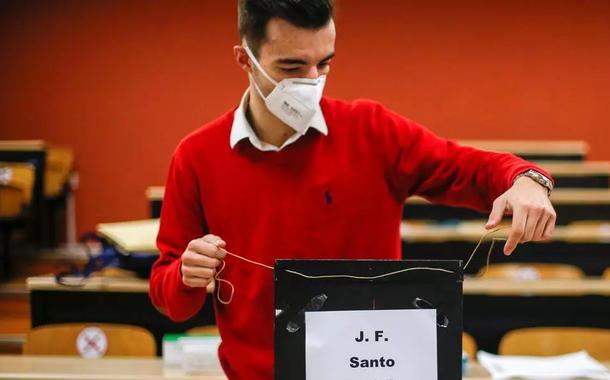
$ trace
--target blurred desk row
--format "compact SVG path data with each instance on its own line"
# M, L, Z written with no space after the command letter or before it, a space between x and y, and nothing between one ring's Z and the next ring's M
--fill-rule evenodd
M557 224L561 225L583 220L610 220L610 189L606 188L592 188L566 189L558 188L552 192L551 198L558 215ZM414 196L407 200L403 213L403 219L412 219L434 221L484 219L489 215L465 208L454 207L430 203L422 197ZM147 189L146 194L149 204L150 218L159 218L164 194L164 186L152 186Z
M537 326L585 326L610 328L610 281L598 277L575 280L540 280L518 281L476 278L465 278L464 283L464 329L475 337L481 349L491 352L496 352L499 341L504 334L512 329ZM183 332L191 328L215 323L212 298L208 298L202 310L189 321L176 323L159 313L151 303L148 294L148 281L136 278L117 278L99 277L91 278L83 287L69 287L56 284L53 276L29 277L27 282L30 293L32 327L54 323L82 322L131 324L143 327L152 332L160 348L163 334ZM207 290L212 293L212 286Z

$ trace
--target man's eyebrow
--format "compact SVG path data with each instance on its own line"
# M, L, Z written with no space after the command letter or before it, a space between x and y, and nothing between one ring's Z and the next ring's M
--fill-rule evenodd
M335 57L335 52L332 52L319 62L324 62L329 60Z
M281 58L276 61L276 62L280 64L304 65L308 62L304 60L299 58ZM320 61L320 62L324 62L329 60L333 58L335 56L335 52L332 52Z
M297 58L281 58L276 61L276 62L282 64L296 64L305 65L307 62L305 60Z

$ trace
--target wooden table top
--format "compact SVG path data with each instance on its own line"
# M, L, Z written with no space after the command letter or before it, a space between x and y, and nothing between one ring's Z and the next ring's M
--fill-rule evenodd
M470 220L455 224L446 224L411 221L403 221L400 230L402 240L408 243L412 242L441 243L451 241L463 241L475 243L488 232L485 228L485 221L477 220ZM610 222L598 221L582 221L564 225L556 226L551 241L561 241L569 243L590 243L603 244L610 243ZM117 244L127 251L136 251L154 253L158 252L156 242L159 219L147 219L147 220L115 224L127 224L142 225L143 229L127 229L122 231L118 230L113 232L113 236L106 234L112 240L121 242ZM507 237L508 229L494 233L493 237ZM506 218L501 227L510 227L509 218Z
M69 357L19 356L0 356L0 379L51 380L191 380L195 379L204 380L226 380L224 374L217 373L189 375L177 368L164 368L161 358L128 358L88 359ZM462 379L473 380L491 380L487 371L476 363L470 363L469 373ZM610 362L604 364L610 367Z
M571 205L598 204L610 204L610 189L596 189L592 188L580 189L558 188L552 192L551 197L553 204L560 205L566 204ZM149 201L163 201L165 186L152 186L146 189L146 196ZM413 196L408 199L406 203L409 204L430 204L427 200L419 196ZM600 168L595 168L595 170L603 170ZM605 175L609 173L604 170ZM573 174L577 176L582 174Z
M546 279L524 280L493 279L466 277L463 284L464 295L514 296L570 296L597 295L610 296L610 280L594 277L572 280L552 280ZM27 278L27 286L30 291L107 292L147 293L149 286L148 280L136 278L92 277L81 287L69 287L56 284L52 276L38 276ZM210 284L207 290L209 294L213 293L214 285Z
M34 356L0 356L0 379L30 379L85 380L191 380L195 379L204 380L226 380L224 374L218 372L209 374L188 375L178 368L164 368L162 358L119 358L97 359L86 359L74 357Z
M41 151L45 149L46 145L43 140L0 140L0 151Z
M401 225L401 239L406 242L418 242L439 243L453 241L462 241L476 243L488 232L484 227L486 221L475 221L477 220L451 224L441 224L403 221ZM579 222L567 225L557 225L550 241L560 241L572 243L591 243L606 244L610 243L610 223L600 222L596 222L584 223ZM506 229L497 232L487 237L506 238L510 229ZM506 222L501 227L511 227Z
M538 155L542 154L547 155L576 155L585 156L588 152L590 148L588 143L584 141L572 140L554 141L542 140L538 141L534 140L459 140L460 145L472 146L481 149L503 152L508 152L520 155Z
M146 198L150 201L159 201L163 200L165 188L164 186L151 186L146 189Z
M555 205L572 205L603 204L610 204L610 189L597 189L591 188L575 189L557 188L552 192L551 197L552 203ZM406 204L432 204L424 198L419 196L412 196L406 202Z
M526 297L533 296L574 296L597 295L610 296L610 280L597 277L591 277L575 280L553 279L523 280L490 279L484 278L468 278L464 278L463 289L464 294L469 295L502 296L522 296Z
M610 175L610 162L606 161L536 161L535 163L543 169L547 170L549 172L554 176L561 177L573 177L587 175Z

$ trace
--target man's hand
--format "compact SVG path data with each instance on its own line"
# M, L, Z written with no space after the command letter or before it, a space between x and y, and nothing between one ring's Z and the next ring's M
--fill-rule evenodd
M193 287L205 287L213 280L217 268L226 256L226 252L222 249L227 245L220 237L213 235L206 235L202 238L192 240L181 257L181 266L182 280L184 284Z
M492 210L486 225L486 229L493 229L501 222L503 215L512 213L513 217L511 230L504 248L504 254L509 255L513 252L519 242L547 240L551 237L555 227L556 214L548 196L548 190L528 177L519 177L514 183L512 187L494 201Z

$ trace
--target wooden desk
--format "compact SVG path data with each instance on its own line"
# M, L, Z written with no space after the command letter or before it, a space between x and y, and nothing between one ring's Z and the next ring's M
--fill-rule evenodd
M194 375L186 375L179 369L165 369L161 359L128 359L124 358L108 359L86 359L66 357L4 356L0 356L0 379L49 380L177 380L227 380L223 374ZM465 380L491 380L488 372L477 363L471 363L468 374L462 378ZM605 364L610 367L610 362Z
M149 186L146 191L146 197L149 203L149 212L151 218L159 218L161 213L162 201L163 201L165 186Z
M610 281L597 278L588 278L581 280L548 280L514 281L491 279L464 279L463 316L463 329L474 336L480 349L490 352L496 352L500 341L505 334L512 330L523 328L549 326L610 328Z
M543 140L539 141L529 140L460 140L461 145L473 146L482 149L503 152L509 152L526 159L535 161L546 160L557 160L580 161L585 159L589 149L589 145L583 141L553 141Z
M603 205L610 204L610 190L606 189L555 189L551 195L551 199L554 205L583 205L588 204ZM420 196L413 196L407 200L406 204L433 204Z
M573 221L595 219L610 220L610 188L585 188L581 189L565 188L558 188L552 192L551 198L558 215L558 224L567 224ZM405 206L404 219L438 220L455 219L481 219L486 215L476 211L463 208L458 208L431 203L422 197L414 196L408 199ZM147 189L146 196L149 202L151 218L159 218L164 194L164 186L152 186Z
M519 281L500 279L487 279L472 277L465 277L463 295L488 295L511 296L574 296L595 295L610 296L610 280L594 277L577 280L537 280ZM148 280L134 278L130 279L105 278L99 277L89 279L83 287L68 287L56 284L52 276L39 276L27 278L27 286L30 291L81 292L135 293L148 293L149 284ZM207 289L208 294L214 293L214 285L210 284Z
M610 161L535 161L536 164L546 170L550 171L554 176L567 177L571 177L587 175L606 175L610 174Z
M464 282L464 329L475 336L480 347L490 352L496 352L499 341L506 332L516 328L539 326L586 326L610 328L610 281L597 278L587 278L583 280L548 280L516 281L473 278L467 277ZM55 284L53 277L30 277L27 282L31 293L30 299L33 327L51 323L81 322L100 323L124 323L145 327L154 334L159 348L163 334L168 333L183 332L190 328L214 323L213 302L206 302L203 309L190 321L179 323L172 322L156 310L148 300L148 280L134 279L94 278L82 288L71 288Z
M542 296L573 297L594 295L599 296L610 296L610 280L595 277L578 280L527 280L519 281L500 279L465 278L463 285L464 295L502 296L520 296L527 297Z
M37 150L42 151L46 149L46 143L42 140L0 140L0 151L33 151Z
M551 198L554 204L587 204L591 203L600 204L610 204L610 190L605 189L559 188L552 192ZM164 186L149 186L146 191L146 199L151 202L162 201L164 196ZM608 174L610 170L610 163L602 162L601 166L595 165L595 168L590 168L585 171L591 173L604 173ZM555 170L564 170L564 174L569 171L570 164L557 164L553 163L545 165L550 169L555 168ZM407 200L407 204L429 204L430 202L421 197L415 196ZM572 169L571 175L581 175L578 170ZM576 164L580 166L585 164Z
M557 226L552 240L544 242L532 242L520 244L512 255L507 257L500 252L504 242L500 241L496 243L491 258L491 262L499 263L504 262L538 262L571 264L580 267L588 276L600 276L610 264L610 222L577 225ZM453 224L436 224L412 222L403 222L401 228L403 257L415 259L457 259L467 260L480 238L486 231L484 227L484 221L470 221ZM475 273L485 265L489 244L488 240L478 250L466 272L470 274ZM493 237L506 237L507 231L498 231Z
M607 189L610 184L610 162L600 161L540 161L535 163L552 174L555 181L555 185L557 189L570 188L594 188Z
M404 242L435 242L462 241L474 243L478 242L482 236L488 232L484 227L485 221L471 221L453 224L445 224L406 222L401 223L401 237ZM610 221L607 223L596 223L556 226L556 228L551 241L563 241L573 243L591 243L608 244L610 247ZM503 230L495 233L491 236L506 238L508 234L509 230ZM506 223L501 226L507 227L511 225Z
M136 278L98 277L92 277L87 280L83 286L76 287L65 286L57 284L53 276L35 276L26 279L27 288L30 292L35 291L48 291L71 292L99 292L122 293L148 293L149 283L147 279ZM213 283L208 286L207 292L212 293L214 289Z
M27 284L30 293L31 315L32 327L55 323L121 323L135 325L148 329L155 337L157 345L157 355L161 353L163 335L167 333L182 333L191 328L215 323L213 307L213 302L206 302L201 310L190 320L183 322L174 322L162 314L152 305L148 293L149 284L148 280L136 278L124 278L92 277L81 287L73 287L58 285L52 276L28 277Z
M0 356L0 379L33 379L82 380L215 380L227 380L223 373L213 373L205 375L188 375L178 368L171 368L165 369L161 359L133 358L86 359L71 357L19 356L18 356Z
M610 189L557 189L552 193L551 198L557 212L557 225L563 225L582 220L610 220ZM457 207L453 207L437 204L433 204L421 197L415 196L407 200L403 213L404 219L414 220L414 219L442 221L452 219L462 220L483 219L487 217L487 213L482 213L469 209Z

